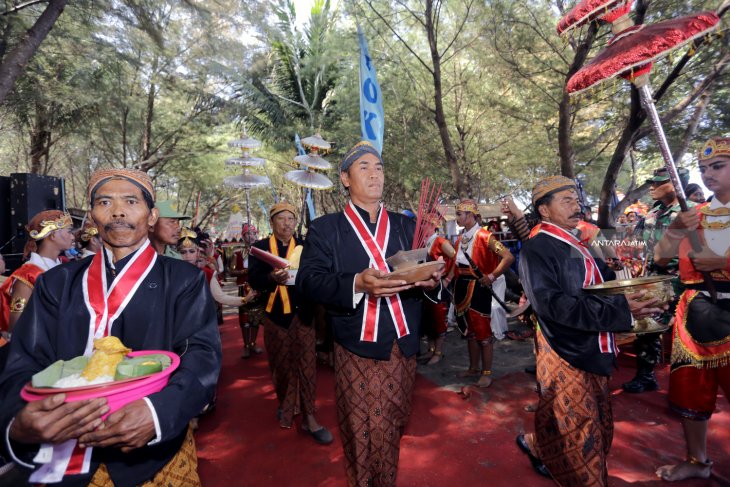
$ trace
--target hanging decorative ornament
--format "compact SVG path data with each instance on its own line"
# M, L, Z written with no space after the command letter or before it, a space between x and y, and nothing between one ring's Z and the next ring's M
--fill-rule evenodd
M327 170L331 169L331 163L330 163L316 153L309 153L311 154L299 155L294 157L294 161L301 165L312 169L323 170Z
M235 176L228 177L224 179L224 184L231 187L239 189L246 189L246 190L270 184L270 179L265 176L250 174L247 171L246 173Z
M570 78L566 87L567 91L572 95L582 92L606 80L621 76L633 82L636 78L650 71L652 62L664 57L674 50L681 48L696 39L705 36L717 27L720 18L713 12L704 12L698 14L672 19L655 24L631 26L616 35L609 43L608 47L601 52Z
M301 140L301 144L305 147L312 149L314 149L314 152L320 151L322 150L327 151L331 149L331 144L327 141L323 139L318 131L315 135L307 137Z
M578 28L595 20L601 19L607 22L612 22L628 14L634 1L632 0L584 0L575 5L559 22L557 26L557 33L562 36L567 34Z
M614 29L615 36L606 48L578 71L569 79L565 89L572 95L578 94L604 81L620 76L630 81L637 89L644 112L649 120L682 211L688 211L686 198L654 101L649 79L652 63L698 38L706 36L716 28L720 20L716 13L710 11L664 21L654 24L632 25L624 20L628 18L627 13L614 20L613 25L627 26L619 32ZM689 234L694 251L699 252L702 248L696 231ZM705 281L714 302L716 294L709 273L705 273Z
M259 140L249 137L244 127L243 133L240 139L233 140L228 142L228 146L234 148L240 148L242 152L240 157L228 158L224 163L229 166L238 166L243 168L243 173L238 175L225 178L223 182L226 185L235 188L244 190L246 198L246 220L247 224L251 225L250 202L250 190L258 187L271 185L271 181L268 177L251 173L249 168L258 167L263 167L265 164L265 159L251 156L248 151L260 148L262 144Z
M259 140L249 137L246 132L245 128L240 139L236 139L228 142L228 146L234 148L240 148L245 150L249 150L256 149L260 148L262 144Z
M317 190L330 189L333 185L332 181L324 175L308 170L294 170L286 173L285 176L288 180L302 187Z

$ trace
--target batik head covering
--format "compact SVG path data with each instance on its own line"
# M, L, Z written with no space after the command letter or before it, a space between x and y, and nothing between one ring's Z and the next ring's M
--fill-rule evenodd
M286 201L281 201L274 204L271 208L269 213L270 215L270 219L273 219L274 216L284 211L288 211L292 213L296 219L297 215L296 207L290 203Z
M534 187L532 191L532 201L533 205L538 201L543 198L564 190L571 189L577 192L576 184L572 179L562 176L549 176L539 181Z
M730 157L730 137L713 137L706 142L699 154L699 160L702 161L721 156Z
M155 200L155 190L151 179L147 173L134 169L102 169L94 172L89 180L88 191L88 196L89 202L93 207L93 200L97 189L102 185L112 179L123 179L135 184L153 204Z
M345 155L340 166L340 171L344 172L348 171L352 164L365 154L371 154L376 156L382 165L384 163L380 154L374 146L369 141L361 141L351 148Z

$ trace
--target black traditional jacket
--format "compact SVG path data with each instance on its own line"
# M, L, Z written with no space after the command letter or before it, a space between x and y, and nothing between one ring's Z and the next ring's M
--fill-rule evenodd
M410 333L398 340L393 320L385 300L381 300L376 342L360 341L362 327L365 296L355 304L353 298L355 275L370 266L370 260L355 232L342 212L323 216L313 221L309 228L296 281L296 285L302 295L325 306L332 322L335 340L351 352L363 357L381 360L389 360L395 339L406 358L415 355L419 347L419 333L421 317L421 301L424 295L419 288L399 293ZM400 250L410 250L415 229L414 222L401 214L388 212L391 229L385 256L390 257ZM357 208L372 233L376 225L369 223L369 213Z
M270 320L279 326L289 329L294 316L298 316L303 324L310 325L313 317L312 305L299 299L297 289L293 284L287 287L288 298L290 302L290 313L285 313L281 293L276 294L271 310L266 313ZM266 309L271 295L276 290L277 284L270 277L270 273L274 270L271 265L259 259L254 254L249 254L249 282L251 287L262 294L260 301ZM271 253L269 236L254 243L253 246ZM287 253L289 244L285 245L276 238L278 256L284 259ZM302 245L302 241L295 236L295 245Z
M608 376L616 365L614 352L602 353L599 346L599 332L624 332L632 330L632 318L625 296L599 296L586 293L582 289L585 273L584 260L567 244L543 233L539 233L525 242L520 254L520 277L527 296L537 316L541 331L553 349L571 365L587 372ZM616 277L600 258L594 258L605 281Z
M205 276L199 269L181 260L159 256L127 306L113 324L111 333L133 350L165 350L177 353L182 361L164 389L149 396L158 417L161 435L159 443L134 450L126 454L114 448L94 448L89 475L67 475L58 486L86 485L100 463L105 463L115 486L120 487L137 485L151 479L177 452L181 446L189 423L213 399L221 362L221 346L214 303ZM88 339L90 318L82 293L82 276L93 260L89 258L59 266L43 274L36 284L33 294L14 330L7 366L0 377L0 432L5 435L10 421L25 404L18 393L33 375L59 359L68 360L83 354ZM11 442L13 451L21 460L30 464L39 446ZM114 264L117 274L130 261L132 254ZM106 259L107 282L110 286L114 276Z

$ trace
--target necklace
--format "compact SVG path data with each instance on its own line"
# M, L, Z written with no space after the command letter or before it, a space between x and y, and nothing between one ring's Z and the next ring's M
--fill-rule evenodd
M705 220L701 220L701 225L704 229L715 230L721 230L725 229L730 228L730 221L720 222L709 222Z
M715 209L711 209L708 204L708 206L701 207L700 212L705 215L714 217L725 216L730 216L730 208L724 207L720 207Z

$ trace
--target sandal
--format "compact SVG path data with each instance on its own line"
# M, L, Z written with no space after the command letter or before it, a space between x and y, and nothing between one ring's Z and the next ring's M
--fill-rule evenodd
M529 447L525 438L524 434L521 434L516 437L516 443L520 450L527 455L531 463L533 468L539 475L550 478L549 472L547 468L544 464L538 457L533 454Z
M483 370L480 375L481 375L479 379L475 385L478 387L482 388L486 388L490 387L492 383L491 374L491 370Z

